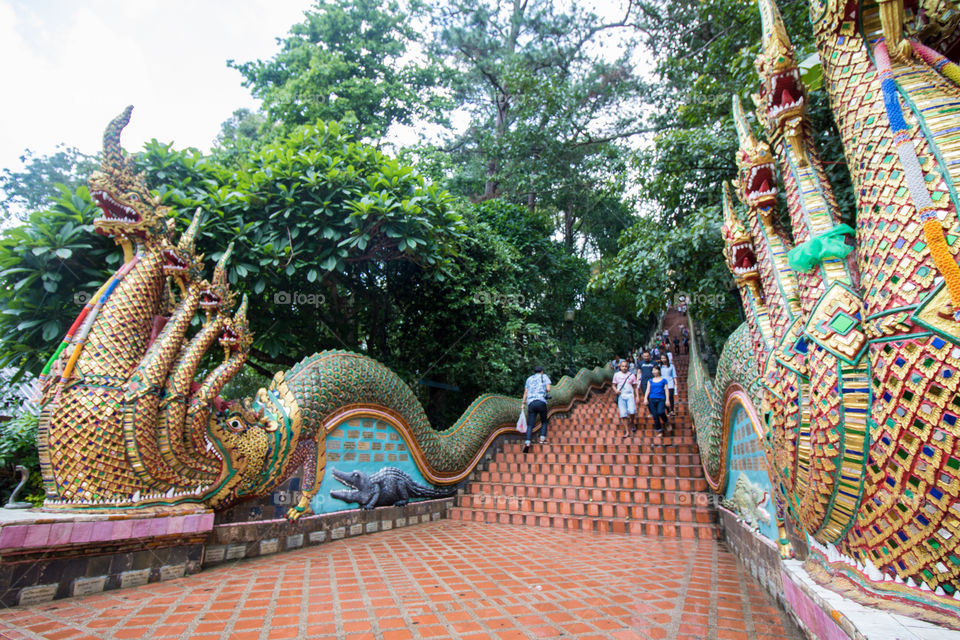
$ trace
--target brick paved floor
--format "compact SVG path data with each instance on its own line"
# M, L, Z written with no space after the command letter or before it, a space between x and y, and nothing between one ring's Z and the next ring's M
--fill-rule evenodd
M140 639L155 638L264 640L290 638L404 639L409 638L569 638L798 639L800 635L723 544L712 540L687 540L562 531L551 528L443 521L343 540L299 551L235 563L173 581L0 612L0 637L11 639Z

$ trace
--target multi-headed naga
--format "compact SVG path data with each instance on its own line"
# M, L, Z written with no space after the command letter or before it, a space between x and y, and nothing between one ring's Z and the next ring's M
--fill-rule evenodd
M202 257L194 254L195 239L202 223L199 212L175 244L169 211L151 193L120 146L120 134L130 117L130 107L111 123L104 134L103 168L90 179L91 193L104 214L94 222L96 231L116 240L124 252L124 263L85 306L43 372L41 379L40 455L46 494L45 507L62 509L223 508L243 499L265 495L303 468L302 494L286 515L293 520L307 512L325 474L327 432L357 415L383 421L397 429L421 474L432 483L450 486L464 479L496 436L513 429L520 406L519 399L493 395L479 396L447 431L434 431L413 392L395 373L369 357L342 351L328 351L309 356L288 371L277 373L268 389L260 389L253 399L224 401L219 394L243 366L252 342L245 297L233 314L234 296L227 284L228 247L220 259L209 282L202 278ZM610 377L610 370L598 368L558 382L550 406L564 406ZM202 315L202 327L189 336L193 318ZM209 363L219 345L223 359Z
M960 78L957 65L905 32L903 4L894 0L878 4L812 0L811 15L828 93L841 136L856 195L856 229L844 224L814 142L807 112L807 96L788 37L774 0L758 0L763 26L763 50L756 63L761 80L756 113L770 144L758 141L738 100L734 98L734 120L739 139L737 192L746 213L738 214L725 193L724 253L741 293L748 322L729 346L735 351L750 343L760 370L752 397L768 456L770 477L781 497L788 526L803 533L823 573L905 606L918 601L924 615L954 626L960 606L960 277L957 186L960 182ZM725 433L723 401L730 391L716 384L711 391L714 406L697 422L705 437ZM786 234L776 226L776 164L782 179L793 234ZM717 460L704 463L717 490L726 480L722 445ZM752 383L719 371L716 383L746 387Z

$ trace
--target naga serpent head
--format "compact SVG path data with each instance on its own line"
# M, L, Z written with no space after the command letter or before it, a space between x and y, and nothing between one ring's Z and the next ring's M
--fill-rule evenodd
M226 265L232 253L233 243L231 243L221 257L217 264L211 281L205 285L201 293L199 304L200 308L211 313L221 308L229 308L233 306L234 295L228 284L226 273Z
M248 301L245 294L237 311L232 318L226 319L223 324L223 329L218 342L224 349L227 356L238 351L246 353L252 344L253 337L249 327L247 316Z
M725 181L723 185L724 195L723 203L724 213L724 222L721 228L721 232L724 242L723 252L728 266L738 286L746 285L759 291L759 274L752 236L740 220L734 208L732 192L730 184Z
M163 259L163 270L165 275L174 278L182 288L187 283L199 280L203 266L203 255L195 253L195 240L202 218L201 211L198 207L188 227L181 236L176 246L172 244L175 223L172 217L167 219L168 233L168 241L164 242L161 251Z
M168 208L160 205L160 200L149 192L143 174L134 173L132 162L126 156L120 144L120 134L130 119L132 106L127 108L108 125L103 138L103 157L100 170L94 172L89 181L90 193L96 204L101 208L103 215L94 221L95 232L116 239L118 243L125 246L125 254L132 258L131 242L149 243L167 239L167 230L163 220L167 217Z
M739 141L739 149L737 153L738 175L736 185L740 199L748 208L758 210L765 224L772 224L772 214L776 201L777 190L774 160L769 146L755 137L749 124L738 96L733 95L733 115Z
M759 94L754 97L758 110L758 115L771 140L778 135L783 135L789 144L789 148L800 165L806 167L807 161L802 142L804 120L806 116L806 90L801 80L793 49L780 14L774 0L758 0L762 21L762 52L755 61L761 82Z

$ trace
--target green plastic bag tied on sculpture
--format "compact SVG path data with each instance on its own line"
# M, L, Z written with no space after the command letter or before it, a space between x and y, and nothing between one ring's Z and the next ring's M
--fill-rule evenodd
M832 258L844 258L854 248L850 245L846 244L844 235L856 233L849 225L843 224L835 227L825 233L811 239L788 252L788 262L791 268L800 272L807 272L811 270L821 261Z

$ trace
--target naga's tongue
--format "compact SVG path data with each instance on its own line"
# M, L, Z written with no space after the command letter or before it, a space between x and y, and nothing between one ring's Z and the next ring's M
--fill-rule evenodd
M780 99L779 104L784 106L795 103L796 99L792 93L789 88L783 88L780 93Z
M742 253L736 265L737 267L742 268L747 268L752 267L753 263L750 255L746 253Z
M759 192L764 193L769 192L770 188L769 182L765 179L758 190Z

